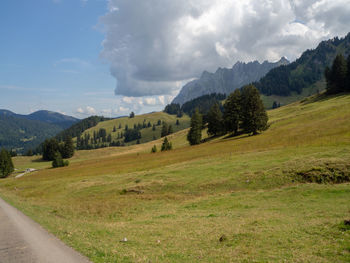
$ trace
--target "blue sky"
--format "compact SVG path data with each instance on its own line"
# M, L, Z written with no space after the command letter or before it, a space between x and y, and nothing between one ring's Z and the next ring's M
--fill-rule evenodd
M43 109L61 112L81 118L91 115L118 116L126 115L133 111L138 114L162 109L175 96L186 82L199 77L204 70L213 72L219 67L230 67L238 61L276 61L285 56L292 61L307 49L315 48L320 41L338 36L342 37L350 31L350 0L175 0L1 0L0 8L0 108L24 114Z
M109 65L98 57L102 48L101 44L105 36L98 22L100 16L104 15L108 9L106 1L95 1L63 0L59 1L39 0L32 1L20 0L12 0L0 2L0 33L1 37L0 50L0 89L1 95L0 108L6 108L18 113L27 113L40 109L45 109L64 112L73 115L77 115L76 108L96 104L97 99L114 97L113 91L115 84L115 79L109 74Z

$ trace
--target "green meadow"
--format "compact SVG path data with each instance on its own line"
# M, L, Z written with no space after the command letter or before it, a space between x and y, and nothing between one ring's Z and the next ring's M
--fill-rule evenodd
M350 220L350 183L309 183L305 178L310 175L320 178L325 178L330 175L345 178L350 177L350 95L345 94L331 97L315 96L268 112L270 128L259 135L250 136L207 138L206 142L196 146L189 146L186 140L187 129L177 132L168 137L174 146L173 151L150 153L154 143L160 149L161 139L143 144L124 147L113 147L89 151L77 151L67 168L51 169L49 163L41 163L36 158L14 157L15 166L22 168L37 166L40 170L17 179L10 177L0 181L0 196L32 218L66 243L88 257L94 262L350 262L350 227L344 224L344 220ZM110 130L116 124L111 123ZM126 237L128 242L121 242Z

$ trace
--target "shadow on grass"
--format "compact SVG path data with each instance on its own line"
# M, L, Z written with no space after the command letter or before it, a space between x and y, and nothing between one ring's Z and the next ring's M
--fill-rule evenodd
M348 93L343 92L338 94L326 94L326 92L322 92L324 93L314 95L310 97L304 98L306 99L301 100L301 103L306 104L308 104L316 102L320 102L325 101L329 99L340 97L347 95L349 95L350 93L346 92Z

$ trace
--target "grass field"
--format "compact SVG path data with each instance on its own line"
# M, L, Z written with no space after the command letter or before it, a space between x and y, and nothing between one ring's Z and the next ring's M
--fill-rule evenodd
M313 97L268 112L270 121L270 128L258 136L224 137L216 138L198 146L189 147L186 141L186 129L169 137L175 147L173 151L150 154L152 144L160 145L161 140L139 145L77 152L69 167L57 169L44 169L19 179L9 178L0 181L0 196L20 209L68 244L87 256L94 262L350 262L350 229L342 223L350 218L350 184L326 184L300 183L297 175L327 169L345 174L350 174L350 94L331 97ZM14 162L24 168L26 160L18 159ZM125 236L129 242L120 242Z

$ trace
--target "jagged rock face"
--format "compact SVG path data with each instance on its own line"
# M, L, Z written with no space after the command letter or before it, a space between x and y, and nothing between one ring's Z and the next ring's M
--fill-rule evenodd
M261 64L257 61L247 63L237 62L231 69L225 68L218 68L215 73L211 73L204 71L199 79L194 80L186 84L172 102L182 104L185 102L203 95L214 93L230 94L234 90L252 82L257 81L262 77L268 73L271 69L281 65L286 65L290 62L284 57L274 64L266 61Z

